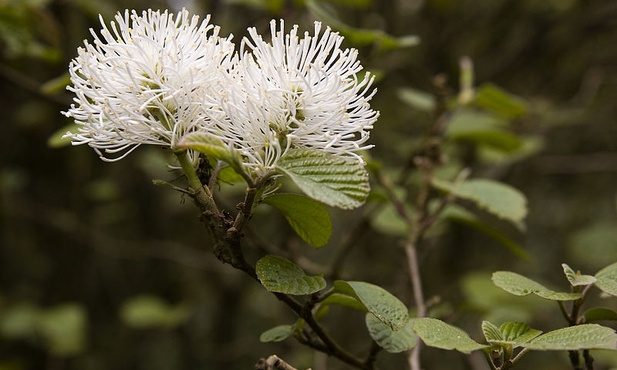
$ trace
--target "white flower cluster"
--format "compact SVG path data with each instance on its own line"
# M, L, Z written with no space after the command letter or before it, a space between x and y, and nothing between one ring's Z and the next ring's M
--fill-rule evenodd
M306 32L301 38L296 25L286 35L283 22L271 21L271 42L264 41L254 28L249 29L249 37L243 39L238 53L230 37L219 37L219 27L209 24L209 16L202 21L184 10L176 14L150 10L141 14L127 11L123 15L119 13L108 28L101 18L102 28L99 36L92 30L93 44L86 41L69 67L72 84L68 89L76 94L75 102L65 114L78 124L78 132L67 134L75 144L87 144L95 149L104 160L119 160L141 144L155 144L175 149L179 141L188 133L201 131L220 139L241 157L249 173L258 175L273 168L281 157L291 148L315 148L339 156L359 156L356 152L370 148L366 143L378 113L368 105L375 91L371 89L373 78L368 72L363 76L357 76L362 69L355 49L341 49L343 37L316 22L313 36Z

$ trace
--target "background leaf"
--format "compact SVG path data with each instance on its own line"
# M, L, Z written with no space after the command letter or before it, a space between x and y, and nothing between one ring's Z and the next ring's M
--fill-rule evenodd
M70 146L72 141L70 137L64 137L69 132L77 133L80 126L73 122L57 130L48 138L47 145L52 148L59 148L67 146Z
M617 311L609 308L599 307L595 307L586 311L583 315L586 322L597 321L617 321Z
M341 32L350 43L360 46L366 46L377 42L382 49L387 50L414 46L419 43L419 38L413 35L409 35L397 38L387 34L380 30L363 29L352 27L343 22L328 11L315 0L306 0L306 5L309 10L330 26Z
M413 348L417 342L416 336L412 329L412 320L409 320L404 327L394 332L392 328L385 324L373 314L367 312L365 319L367 328L372 339L381 347L388 352L393 353L399 353Z
M604 268L598 272L595 276L597 280L595 284L596 286L606 293L617 297L617 262Z
M440 190L450 193L459 198L474 202L477 206L498 217L511 222L520 227L527 214L527 201L524 195L514 188L508 185L491 180L481 179L474 179L466 181L460 184L454 184L446 181L434 179L433 186Z
M440 216L440 217L447 220L463 224L476 230L490 237L511 251L517 257L527 261L531 260L529 254L517 243L505 234L502 232L492 227L477 216L471 212L455 204L450 204L446 208Z
M353 297L357 299L366 307L366 310L374 315L381 321L393 330L398 330L404 327L409 319L407 308L398 298L379 286L364 282L356 281L345 281L339 280L334 283L335 292L342 293Z
M185 321L188 317L190 313L189 307L183 304L173 305L169 304L159 297L151 295L138 295L124 302L120 310L120 315L124 323L131 327L140 329L151 328L171 328L176 326Z
M513 95L496 85L488 83L482 85L477 89L473 103L475 105L502 116L509 119L514 119L524 116L527 112L528 108L524 100L519 97Z
M513 152L520 148L523 144L523 140L513 133L507 130L508 121L501 117L485 112L467 109L463 109L455 113L452 118L445 134L449 139L471 142L477 145L490 147L496 149L506 152Z
M431 318L421 318L419 319L412 319L412 323L413 329L426 345L433 347L450 350L454 349L464 353L471 353L472 351L487 347L487 346L476 342L469 337L467 333L460 329L437 319Z
M83 307L77 304L65 304L42 311L38 318L37 327L45 341L51 353L57 356L70 356L78 354L84 351L87 342L86 338L87 320L86 312Z
M274 194L263 199L263 203L268 204L278 209L285 217L290 225L301 238L313 247L321 247L327 244L330 238L332 231L332 223L328 211L324 205L308 197L295 194Z
M568 301L575 300L581 297L581 294L575 293L555 292L534 281L516 273L504 271L500 271L493 273L492 278L494 284L508 292L515 295L522 296L530 294L534 294L546 299L558 301Z
M551 331L538 337L532 341L523 345L523 347L538 350L569 350L592 349L606 349L617 350L617 335L613 329L595 324L583 324Z
M399 99L411 107L421 111L430 112L434 111L435 105L435 98L432 94L419 90L408 87L397 89L397 95Z
M278 342L282 341L292 335L294 331L294 326L290 325L281 325L270 329L262 333L259 340L262 342Z
M363 204L369 194L370 188L368 180L368 174L363 165L356 158L343 158L315 149L302 148L291 150L278 161L277 170L286 175L307 195L312 198L328 205L345 209L356 208Z
M256 273L261 283L268 291L296 295L304 295L311 294L323 289L326 285L325 279L320 276L307 276L302 269L291 261L279 256L269 255L260 259L256 265Z

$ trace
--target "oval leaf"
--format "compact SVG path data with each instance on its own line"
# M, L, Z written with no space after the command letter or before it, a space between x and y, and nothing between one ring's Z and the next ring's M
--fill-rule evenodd
M565 275L568 280L572 286L586 286L592 284L598 280L594 277L589 275L583 275L575 271L563 262L562 267Z
M434 95L424 91L418 90L411 88L402 88L397 91L397 95L399 99L408 105L418 110L423 111L430 112L434 111L435 105L435 99Z
M73 122L61 128L56 131L48 138L47 145L52 148L59 148L71 145L72 140L70 136L67 136L68 133L73 132L78 132L80 125Z
M484 84L477 89L473 103L487 110L498 114L508 119L512 119L520 117L527 113L527 104L521 98L511 94L496 85L488 83L490 84Z
M522 228L522 223L527 214L527 201L524 195L516 189L508 185L495 181L483 179L475 179L466 181L460 184L456 184L445 181L434 179L432 185L436 188L442 191L452 194L458 198L474 202L478 207L521 228Z
M492 114L475 110L463 109L453 115L447 129L446 136L454 140L459 140L471 142L475 144L492 148L505 152L510 153L520 149L523 144L523 140L514 134L504 129L507 125L507 121L502 118Z
M426 345L433 347L450 350L454 349L464 353L469 353L475 350L487 347L487 346L476 342L469 337L464 331L456 327L450 325L440 320L432 318L423 318L419 319L412 319L412 325L413 329Z
M617 262L606 267L597 273L595 277L597 280L595 284L597 287L606 293L613 296L617 296Z
M316 15L323 21L341 33L351 44L360 45L369 45L375 43L379 45L384 50L388 50L409 47L413 46L419 43L419 38L414 35L408 35L398 38L390 35L380 30L365 29L352 27L342 21L336 16L330 12L318 2L314 0L306 0L306 5L309 10Z
M334 283L335 292L342 293L354 297L363 304L367 311L373 314L382 322L395 331L403 328L409 319L407 308L399 299L381 287L366 282L352 281L348 282L339 280Z
M317 248L321 247L327 244L330 238L332 231L332 225L329 213L324 205L312 199L305 196L294 194L275 194L264 199L263 202L277 208L285 217L290 225L299 236L310 245Z
M524 296L530 294L534 294L549 300L560 301L570 301L575 300L581 297L581 294L575 293L555 292L534 281L516 273L504 271L494 272L492 276L493 283L497 286L512 294L519 296Z
M329 295L326 299L322 301L322 306L334 305L338 305L354 309L356 310L367 311L366 307L355 297L344 294L336 293Z
M506 322L501 325L499 329L503 336L504 340L512 344L516 347L528 342L534 338L542 334L542 331L530 328L526 323L516 322Z
M412 329L411 320L409 320L405 326L399 330L393 331L389 326L385 324L373 314L367 312L365 320L368 330L371 337L378 345L388 352L393 353L399 353L413 348L417 342L416 336Z
M281 325L270 329L262 333L259 340L264 343L267 342L279 342L287 338L293 334L294 330L294 326L290 325Z
M45 341L50 352L55 355L60 357L77 355L81 353L85 350L87 339L87 313L83 306L76 304L66 304L43 311L38 318L37 328Z
M256 269L257 276L261 283L268 291L296 295L304 295L311 294L323 289L326 285L325 279L320 276L307 276L301 268L292 262L282 257L278 256L269 255L264 257L257 262Z
M587 310L583 315L583 316L587 322L594 321L617 321L617 311L607 308L601 307L597 307Z
M575 326L564 328L549 332L536 338L532 341L523 345L523 347L535 350L570 350L593 349L604 349L617 350L617 335L613 329L595 324L584 324Z
M124 323L128 326L135 328L168 328L176 326L188 318L190 311L188 307L182 304L176 305L170 305L159 297L148 295L139 295L128 300L123 304L120 310L120 315Z
M504 338L501 332L498 327L488 321L483 321L481 325L482 331L486 340L490 343L495 342L499 342L504 341Z
M442 218L468 226L490 237L508 249L517 257L527 261L531 260L530 256L520 245L498 230L489 225L474 214L459 206L451 204L444 211L441 215Z
M193 132L186 135L178 142L178 147L194 150L204 154L210 157L216 158L224 161L231 165L239 163L239 159L235 157L235 153L220 139L203 132L197 131L198 132Z
M364 203L370 191L367 172L362 164L356 158L345 158L336 156L317 149L301 148L290 150L278 161L277 170L287 176L307 195L312 198L328 205L345 209L350 209L358 207Z

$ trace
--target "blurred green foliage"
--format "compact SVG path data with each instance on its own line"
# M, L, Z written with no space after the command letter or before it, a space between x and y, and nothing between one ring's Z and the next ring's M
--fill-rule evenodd
M490 223L515 248L503 248L504 240L454 223L437 225L421 254L426 294L435 302L432 313L473 333L483 318L493 322L525 320L530 323L557 323L554 313L532 297L513 300L490 287L490 275L482 271L512 270L548 283L562 284L561 262L593 272L617 260L617 90L616 69L617 3L598 0L499 0L487 2L442 0L329 1L211 0L184 1L0 0L0 108L2 113L0 149L0 369L250 369L258 358L275 353L298 367L317 367L322 358L292 342L259 343L259 335L268 328L296 319L255 283L221 265L211 254L206 235L186 198L151 184L154 178L173 182L180 174L167 169L168 154L155 148L141 148L132 156L115 164L102 163L88 147L71 148L58 139L71 123L59 113L70 105L72 97L63 90L66 68L92 27L98 29L98 13L109 19L117 10L185 6L195 13L208 14L239 41L249 25L265 31L271 18L282 17L309 30L314 19L320 19L346 36L350 45L359 48L364 67L380 76L373 104L382 113L373 133L371 155L386 173L405 166L431 121L433 77L443 73L452 91L458 91L459 59L467 55L475 64L476 99L457 112L447 133L449 166L468 166L476 176L507 182L527 195L529 212L524 233L492 219ZM283 216L261 206L247 236L267 240L267 245L288 257L304 255L301 265L309 275L330 266L346 280L364 280L383 286L406 302L412 302L397 235L386 208L368 225L362 219L366 210L332 211L333 233L329 245L316 251L296 237ZM333 307L324 320L337 338L359 348L368 342L363 315ZM423 352L425 368L469 369L459 356L433 350ZM528 368L561 369L567 367L567 357L556 354L525 358ZM379 368L405 367L404 355L379 355ZM230 189L229 208L241 200L242 187L222 184ZM607 366L617 366L614 354L598 356ZM356 240L351 250L338 250L350 237ZM530 261L513 256L520 245ZM330 360L329 369L345 368L338 361ZM264 251L247 250L248 256L258 258Z

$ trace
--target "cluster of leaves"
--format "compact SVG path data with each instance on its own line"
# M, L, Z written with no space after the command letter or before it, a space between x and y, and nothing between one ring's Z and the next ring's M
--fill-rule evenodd
M613 329L596 324L597 321L617 320L617 312L608 308L591 308L575 320L576 325L544 333L521 322L505 322L498 326L488 321L481 322L485 343L478 343L462 330L435 318L409 318L405 305L392 295L378 286L363 282L335 281L332 288L317 296L315 310L317 317L324 316L329 305L339 305L366 312L366 325L371 338L387 352L396 353L412 349L417 344L416 334L428 346L467 353L478 350L483 350L493 369L506 369L512 367L530 350L547 350L574 351L594 349L617 350L617 335ZM574 292L555 292L528 278L512 272L501 271L493 273L493 281L495 285L512 294L519 296L531 294L562 304L567 301L583 301L590 287L595 286L608 295L617 296L617 262L598 272L595 276L580 275L564 264L564 271ZM266 256L257 263L257 274L262 284L268 291L295 295L308 295L320 292L327 286L322 276L307 276L302 269L290 261L279 256ZM292 336L302 338L305 321L300 319L293 324L277 326L263 333L259 339L264 342L280 341Z
M266 290L276 294L308 296L303 309L309 316L301 315L295 323L272 328L261 335L262 342L279 341L291 337L320 350L333 351L312 342L309 334L314 328L307 324L307 318L318 319L326 315L331 305L338 305L367 312L365 322L370 337L383 349L394 354L415 348L418 336L429 346L469 353L476 350L483 350L492 369L505 369L515 365L529 350L546 350L617 349L617 338L612 329L588 322L596 320L614 319L616 312L605 309L592 309L580 318L574 318L590 287L596 286L613 296L617 265L611 265L594 276L579 275L564 265L564 270L574 290L570 293L554 292L531 280L510 272L498 272L493 275L495 285L514 295L536 294L546 299L559 301L564 312L563 301L575 301L573 312L566 316L571 327L543 333L521 322L507 322L499 326L484 320L482 327L486 343L477 343L461 330L435 318L425 317L410 317L406 305L381 287L366 282L335 280L329 289L323 276L309 276L292 261L276 255L267 255L257 262L255 274ZM467 75L472 72L463 68L461 93L454 99L437 99L434 95L411 89L401 89L400 98L411 106L423 111L438 113L435 122L447 127L442 132L435 132L424 149L412 155L425 175L426 194L419 204L409 203L404 199L417 199L410 194L398 195L410 192L406 178L394 187L377 164L378 185L388 195L370 199L379 202L382 210L374 221L376 228L391 234L414 238L413 243L421 242L425 231L442 220L462 223L488 235L520 257L528 258L523 249L507 235L490 224L491 217L507 223L522 232L527 211L527 200L521 192L502 182L484 178L466 179L467 173L461 162L450 162L447 173L460 173L454 180L446 180L438 170L446 163L439 151L455 150L461 146L472 147L476 156L489 163L501 163L519 160L539 149L539 139L515 133L514 126L529 110L523 101L492 84L486 84L474 91ZM272 191L256 190L260 196L257 202L271 205L283 214L295 232L308 244L318 248L327 244L333 229L326 205L347 209L354 208L364 203L369 194L368 172L356 161L332 156L314 149L292 149L280 162L275 170L276 175L290 179L306 196L297 194L276 194ZM236 160L228 157L223 144L201 134L190 134L179 145L217 160L213 167L231 169L251 187L267 182L251 183ZM431 139L444 140L435 147Z
M415 331L427 345L444 349L452 349L465 353L469 353L476 350L483 350L492 369L506 369L515 365L529 350L544 350L575 351L595 349L617 350L617 335L612 328L594 323L600 321L617 321L617 312L612 309L601 307L590 308L581 315L577 316L580 308L592 287L596 287L609 296L617 297L617 263L613 263L599 271L594 276L581 274L572 270L568 265L563 264L564 272L571 286L571 292L556 292L535 281L516 273L504 271L494 272L492 279L495 285L512 294L518 296L533 294L545 299L558 302L566 319L571 326L547 332L531 328L528 324L519 322L506 322L498 326L488 321L482 321L482 330L486 344L478 343L462 330L433 318L417 319L422 324L414 325ZM564 302L574 301L572 313L565 313Z

